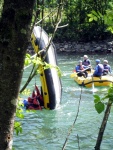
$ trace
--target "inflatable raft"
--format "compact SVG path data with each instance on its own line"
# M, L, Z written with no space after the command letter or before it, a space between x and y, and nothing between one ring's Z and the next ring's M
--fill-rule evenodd
M44 107L47 109L54 109L59 105L61 101L62 89L61 81L59 77L56 69L55 68L51 68L47 69L44 70L44 66L43 65L39 65L40 74L41 86L41 92L44 102ZM58 65L57 62L56 50L54 44L52 43L48 46L49 42L49 37L45 31L40 27L39 26L35 26L32 33L31 38L31 42L33 47L35 51L43 61L54 66L56 66ZM46 52L47 46L48 48L49 46L47 53Z
M88 71L88 76L89 77L85 78L82 76L83 77L78 77L76 72L75 72L71 74L71 78L74 78L75 82L77 82L80 86L89 87L87 88L92 87L92 84L94 84L94 86L109 86L112 82L113 84L113 76L107 75L99 77L94 77L90 76L93 74L89 72Z

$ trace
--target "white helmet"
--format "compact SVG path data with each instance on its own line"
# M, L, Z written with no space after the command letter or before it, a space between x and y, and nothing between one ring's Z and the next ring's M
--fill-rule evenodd
M84 58L88 58L88 56L86 55L84 55Z
M108 63L108 61L106 60L104 60L104 63Z

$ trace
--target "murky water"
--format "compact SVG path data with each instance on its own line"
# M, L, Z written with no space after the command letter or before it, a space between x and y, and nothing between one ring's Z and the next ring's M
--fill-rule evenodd
M67 136L68 132L72 125L76 117L78 109L79 101L80 103L79 112L77 120L71 133L68 140L65 150L94 150L94 148L98 134L99 128L101 124L103 113L99 114L95 111L93 99L93 93L92 88L88 89L89 88L82 88L78 86L73 80L70 76L75 67L79 59L84 56L75 54L71 55L63 53L65 54L58 54L58 62L61 69L64 75L62 78L62 85L63 89L61 106L55 110L48 110L36 111L36 113L28 112L24 111L25 118L22 120L23 126L23 133L18 136L14 135L14 146L16 150L25 150L23 149L32 150L62 150L63 145ZM112 117L113 111L112 107L108 123L104 134L103 141L101 146L101 150L113 150L113 121ZM113 69L113 62L112 55L88 55L92 63L92 66L95 66L95 59L99 58L101 60L108 59ZM95 88L95 93L102 96L107 89L106 87L100 88ZM38 77L33 79L28 88L33 89L35 82L40 86L40 82ZM25 71L22 84L24 83L30 71L30 67ZM82 99L80 101L80 94ZM82 96L81 93L82 91Z

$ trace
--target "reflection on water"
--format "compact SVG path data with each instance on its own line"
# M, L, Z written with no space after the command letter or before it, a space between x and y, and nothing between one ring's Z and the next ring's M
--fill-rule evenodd
M47 110L37 111L35 113L29 112L24 111L25 118L22 120L23 126L23 133L18 136L14 135L14 146L16 150L21 150L25 149L30 150L61 150L69 130L72 125L77 113L81 92L82 94L80 104L79 113L77 121L69 138L66 148L66 150L78 150L78 140L77 136L78 134L80 149L83 150L93 150L95 145L100 125L102 120L103 114L97 114L94 107L93 97L93 93L102 96L106 93L107 89L106 87L97 87L99 88L94 87L94 89L90 88L82 88L75 83L70 77L70 75L74 69L79 59L82 59L83 55L68 55L62 54L64 55L58 55L58 62L61 69L64 75L62 78L62 84L63 88L62 99L61 105L55 110L50 110L52 111ZM102 145L100 150L111 150L113 147L113 137L112 133L113 127L113 120L112 118L113 108L105 131ZM108 59L113 69L113 61L111 55L89 55L93 66L95 66L95 59L99 58L100 60ZM40 87L40 82L38 78L34 78L28 87L33 91L33 87L36 82ZM30 67L25 71L22 84L24 83L30 71Z

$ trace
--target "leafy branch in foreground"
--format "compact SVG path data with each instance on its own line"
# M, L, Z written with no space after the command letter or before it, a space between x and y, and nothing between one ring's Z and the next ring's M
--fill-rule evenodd
M23 110L22 108L23 104L18 98L18 102L16 112L16 117L20 118L21 119L25 118L24 117ZM22 126L21 122L15 121L14 124L14 130L16 133L17 136L19 133L22 133Z
M16 117L22 119L24 119L23 109L24 105L21 97L18 97L18 101L16 111ZM19 121L15 121L14 124L14 130L16 133L17 136L19 133L22 133L22 123ZM30 89L25 89L21 94L25 96L26 95L27 97L30 93L31 95L31 93ZM20 96L21 96L21 95L20 94Z
M21 88L20 93L22 93L25 89L29 83L33 78L35 75L40 74L41 74L42 70L45 69L43 70L48 69L52 69L52 68L56 69L57 72L60 78L62 75L62 73L59 67L58 66L54 66L51 64L49 64L44 61L43 62L39 56L38 58L36 54L35 57L32 59L30 55L28 53L26 56L25 62L25 66L29 66L32 65L32 69L26 82L24 86Z
M101 126L99 131L98 136L96 143L95 150L100 150L100 148L103 137L104 132L106 127L110 112L113 101L113 85L111 85L107 92L107 94L102 98L101 99L98 95L94 95L94 99L95 107L96 111L100 114L101 113L105 110L104 116L102 121ZM107 102L105 101L106 99L107 101ZM106 106L106 111L105 109Z

